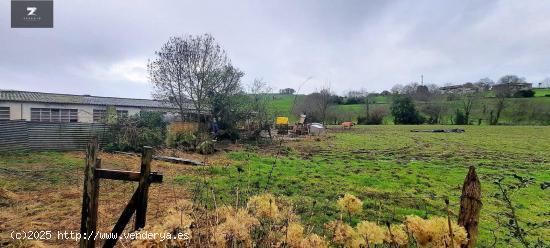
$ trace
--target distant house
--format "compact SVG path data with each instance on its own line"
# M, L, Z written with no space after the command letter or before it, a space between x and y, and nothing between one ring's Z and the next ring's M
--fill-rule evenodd
M438 88L445 94L466 94L479 92L484 90L472 83L466 83L464 84L458 85L454 85L442 87Z
M177 112L177 108L173 105L169 103L160 101L144 99L106 97L94 96L36 92L8 90L0 90L0 120L22 120L42 122L83 122L87 123L100 122L105 118L108 107L115 107L118 116L127 116L136 114L142 111L159 111L167 113L173 113ZM189 110L191 111L193 105L189 104Z
M532 83L503 83L499 84L496 84L492 86L492 90L496 93L501 93L507 95L511 95L516 92L519 91L524 90L528 90L532 89Z

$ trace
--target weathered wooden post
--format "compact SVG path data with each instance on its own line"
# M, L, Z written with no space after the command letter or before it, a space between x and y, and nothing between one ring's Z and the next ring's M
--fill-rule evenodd
M482 206L481 197L481 189L480 182L475 170L475 166L471 166L463 184L460 207L460 212L458 220L458 224L466 229L468 236L468 243L460 247L465 248L471 248L475 247L476 242L478 233L478 227L480 211Z
M153 150L152 152L152 147L145 146L143 150L141 161L140 177L138 190L139 189L137 201L136 212L135 226L135 230L145 227L147 209L148 193L150 182L149 178L151 171L151 165Z
M80 243L80 248L91 248L95 247L95 238L97 227L98 210L99 188L99 183L100 179L118 180L125 181L135 181L139 182L139 186L132 196L112 230L109 238L105 240L103 247L110 248L114 247L117 241L134 213L136 213L135 230L145 227L149 185L152 183L162 183L163 176L157 172L151 172L152 151L152 147L144 147L142 156L140 172L105 169L101 168L101 159L97 158L98 146L98 140L95 136L87 147L85 172L84 179L81 225L80 232L81 236Z
M101 167L101 160L97 158L98 145L98 141L97 137L93 137L89 144L88 142L85 163L85 167L83 191L83 201L81 215L81 224L80 233L81 237L80 242L80 248L91 248L95 246L95 241L92 237L95 235L97 226L98 201L99 179L95 177L96 169L97 168Z

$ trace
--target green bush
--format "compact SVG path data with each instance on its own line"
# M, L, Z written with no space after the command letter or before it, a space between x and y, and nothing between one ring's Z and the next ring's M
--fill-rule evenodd
M127 151L140 152L143 146L150 146L155 147L162 146L164 142L166 134L166 124L162 119L163 114L159 112L141 112L140 114L123 118L117 118L116 122L110 124L110 129L107 137L107 142L103 148L107 151Z
M215 152L214 143L214 142L210 140L206 140L202 142L197 146L196 151L202 154L211 154Z
M454 124L459 125L468 125L466 117L464 113L458 109L456 111L454 120Z
M229 140L233 142L236 142L239 138L240 140L240 134L238 130L232 129L223 129L225 130L220 130L217 136L215 137L219 140Z
M190 132L179 132L181 133L172 134L168 136L167 140L167 144L169 147L181 149L189 151L191 151L195 149L197 142L197 137L194 133Z
M398 95L393 98L392 103L390 109L392 114L394 118L394 124L420 124L424 122L424 118L419 114L411 97L404 95Z
M535 92L532 90L521 90L516 92L515 92L513 96L518 98L525 97L533 97L535 96Z
M363 116L358 116L357 119L357 124L362 125L366 125L367 123L367 117Z
M370 117L360 116L357 119L357 123L360 125L379 125L383 124L384 115L374 115L372 114L368 116Z

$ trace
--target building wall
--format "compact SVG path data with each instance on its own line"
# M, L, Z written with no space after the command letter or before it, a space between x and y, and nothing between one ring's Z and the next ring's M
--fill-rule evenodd
M93 122L93 109L106 109L106 106L89 105L71 104L59 104L37 103L10 102L0 102L0 107L10 107L10 120L21 120L21 119L29 121L31 120L31 108L50 108L73 109L78 109L78 122L91 123ZM136 107L116 107L117 110L127 110L129 115L134 115L140 112L141 109Z

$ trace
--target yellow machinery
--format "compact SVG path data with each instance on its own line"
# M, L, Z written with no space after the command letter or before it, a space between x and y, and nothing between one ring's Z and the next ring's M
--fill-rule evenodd
M276 120L276 125L288 125L289 121L288 117L277 117Z
M288 134L289 125L289 121L288 117L277 117L276 120L276 125L277 133L280 134Z

